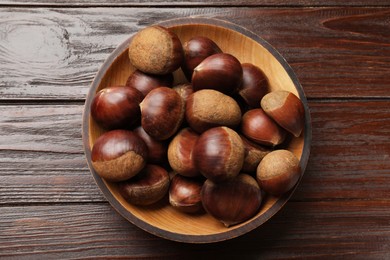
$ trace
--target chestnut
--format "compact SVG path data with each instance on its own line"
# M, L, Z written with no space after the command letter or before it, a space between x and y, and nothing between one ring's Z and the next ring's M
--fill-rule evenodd
M125 200L132 204L137 205L150 205L157 202L163 198L168 192L170 181L168 173L165 169L157 165L148 164L141 172L134 177L124 182L119 183L118 186L119 193L122 195Z
M169 200L170 204L176 209L188 213L194 213L198 212L202 209L201 192L203 181L197 179L185 177L177 174L172 178L169 190Z
M198 36L193 38L183 44L184 60L182 66L181 65L182 70L188 81L191 81L193 70L207 57L217 53L222 53L222 51L215 42L210 39L202 36Z
M193 129L199 133L201 133L213 127L222 126L226 126L232 128L238 126L241 120L241 112L240 108L235 100L229 96L215 90L209 89L204 89L196 92L189 96L186 103L186 110L185 114L186 120L192 129Z
M117 182L126 180L136 175L145 166L147 159L148 149L144 141L131 131L125 130L113 130L103 134L97 138L93 146L91 154L92 163L93 167L99 176L109 181Z
M175 86L171 89L173 89L182 97L184 101L187 101L188 97L193 93L192 85L190 84L181 84L176 86Z
M136 33L133 37L129 45L128 52L130 61L133 66L145 73L161 75L171 73L181 66L184 56L181 42L177 35L166 28L161 26L156 25L154 26L150 26Z
M291 92L282 90L278 90L269 93L262 98L261 102L261 106L266 113L282 127L291 133L296 137L300 136L304 126L304 107L301 100Z
M220 182L225 181L238 175L243 165L245 152L243 142L239 135L233 130L227 127L215 127L204 132L199 138L195 145L193 152L193 159L196 167L201 174L214 182Z
M134 126L140 120L140 110L139 105L143 98L143 94L136 89L123 86L112 86L100 90L94 97L91 106L91 116L99 125L106 129L127 128Z
M248 111L244 114L242 118L241 129L241 133L246 137L256 143L268 146L275 146L282 143L284 140L286 135L284 129L280 128L262 109L258 108L256 109L252 109Z
M242 83L239 89L238 93L245 101L251 108L256 108L260 106L260 102L263 97L268 91L268 82L266 77L262 70L256 66L250 63L242 63L243 74L243 78Z
M144 130L153 138L159 140L166 140L175 134L183 121L185 105L184 101L176 91L167 87L159 87L149 92L149 93L140 104L141 110L141 124Z
M220 183L215 183L210 180L206 180L201 191L201 196L203 207L209 214L223 223L227 227L243 222L251 218L259 211L262 200L262 194L258 184L254 178L246 174L239 174L238 176L228 181Z
M194 164L193 157L193 150L196 143L199 137L199 135L195 132L189 128L184 128L173 138L169 145L168 150L168 161L172 169L179 174L184 176L191 177L199 176L200 174L196 168Z
M260 162L264 157L266 155L272 151L269 147L262 146L255 143L249 140L242 135L240 135L241 138L243 142L245 150L245 154L244 161L242 169L243 172L251 174L255 174L258 166Z
M191 81L194 91L197 91L203 89L214 89L223 93L229 95L233 94L241 84L243 75L241 64L238 59L231 55L226 53L219 53L210 56L203 60L194 70Z
M173 82L173 74L171 73L163 75L153 75L144 73L139 70L135 70L128 78L126 82L126 86L134 88L138 90L145 96L152 90L158 87L164 86L169 87L171 87Z
M133 130L135 134L136 134L144 141L148 148L148 163L157 164L165 163L167 160L167 155L168 143L164 141L160 141L153 138L148 134L146 132L142 127L143 126L140 126Z
M258 166L256 175L258 183L263 190L268 193L276 196L281 195L286 192L290 190L298 181L301 174L301 170L299 160L293 153L287 150L282 149L273 151L265 156Z

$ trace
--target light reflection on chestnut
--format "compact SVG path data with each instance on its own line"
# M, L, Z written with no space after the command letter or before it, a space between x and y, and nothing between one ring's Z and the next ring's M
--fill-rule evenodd
M193 70L207 57L217 53L221 53L222 51L215 42L206 37L199 36L192 38L183 44L184 58L183 63L181 67L188 81L191 81Z
M268 91L268 81L265 75L261 69L254 65L250 63L242 63L243 74L243 78L242 83L239 89L238 93L245 101L250 107L255 108L260 107L260 102L263 97Z
M135 125L140 118L140 110L139 105L143 98L143 94L136 89L123 86L113 86L102 89L95 95L91 105L91 115L96 122L105 129L125 128L129 128Z
M170 180L168 173L165 169L161 167L156 165L148 164L141 172L134 177L124 182L119 183L118 186L120 194L130 203L136 205L149 205L157 202L163 198L167 194L169 187Z
M158 140L165 140L174 135L183 122L184 117L185 103L178 93L173 89L165 87L160 87L151 91L140 104L141 110L141 124L144 130L152 137Z
M244 161L244 147L241 137L233 130L226 127L216 127L208 130L200 136L194 148L193 155L193 159L196 167L203 176L215 182L220 182L225 181L234 177L240 172Z
M152 90L158 87L164 86L169 87L171 87L173 82L173 74L171 73L163 75L156 75L148 74L144 73L139 70L135 70L128 78L126 82L126 86L134 88L138 90L142 93L144 97Z
M286 135L285 130L278 126L262 109L258 108L259 109L252 109L248 111L243 115L241 125L241 132L244 136L258 144L269 146L275 146L281 144L284 140Z
M258 184L254 178L246 174L239 174L238 176L228 181L220 183L215 183L210 180L206 180L202 188L201 195L203 206L206 211L215 218L222 222L227 227L246 221L255 215L259 210L262 200L262 194Z
M93 146L91 153L92 164L98 175L107 180L113 182L126 180L136 175L146 164L148 153L148 149L144 141L131 131L123 130L113 130L103 134L98 138L96 140Z
M177 174L172 178L169 190L169 202L174 208L187 213L194 213L198 212L202 209L201 192L202 187L203 183L200 179L190 178L179 175L181 174Z
M203 89L214 89L223 93L229 95L233 94L241 85L242 79L243 74L241 64L238 59L233 56L229 54L223 53L218 53L210 56L203 60L194 70L191 81L194 91L197 91Z

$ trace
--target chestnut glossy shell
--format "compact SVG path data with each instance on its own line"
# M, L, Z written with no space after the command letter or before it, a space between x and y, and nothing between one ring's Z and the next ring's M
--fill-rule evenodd
M139 105L143 98L143 94L136 89L123 86L111 86L113 87L106 88L98 92L95 96L91 105L91 115L98 124L107 129L126 128L133 126L140 118L140 110Z
M228 181L220 183L214 183L210 180L206 180L202 188L201 194L203 206L207 212L226 225L229 226L243 222L254 216L259 210L262 200L262 196L261 191L255 179L247 174L241 174Z
M149 205L155 203L163 198L167 194L169 187L169 176L167 171L163 168L159 166L149 164L138 174L134 177L126 181L118 184L119 190L122 196L129 202L135 205Z
M206 37L198 36L191 39L183 44L184 58L183 64L181 67L188 81L191 81L193 70L207 57L217 53L221 53L222 51L215 42Z
M146 163L148 153L148 149L144 141L131 131L123 130L112 130L100 136L96 141L92 149L91 158L93 166L99 175L109 181L121 181L126 180L134 176L143 168Z
M244 147L241 137L233 130L226 127L216 127L208 130L200 136L195 146L193 153L193 158L196 168L207 178L215 182L221 182L232 178L238 175L242 167L244 160Z
M158 140L165 140L174 135L180 126L184 118L184 113L185 105L184 101L176 91L170 88L164 87L160 87L151 91L140 104L141 108L141 124L145 131L152 137Z
M286 135L285 131L274 122L263 110L259 108L250 110L245 113L242 118L241 129L242 134L249 139L259 144L269 146L275 146L282 143L284 140Z
M138 90L145 96L152 90L158 87L165 86L170 88L173 82L173 74L171 73L163 75L157 75L147 74L142 72L138 70L136 70L129 76L126 82L126 86L134 88Z
M228 95L232 94L240 87L242 79L243 73L242 69L241 64L237 58L229 54L225 53L219 53L210 56L203 60L194 70L192 77L192 85L195 92L202 89L214 89Z

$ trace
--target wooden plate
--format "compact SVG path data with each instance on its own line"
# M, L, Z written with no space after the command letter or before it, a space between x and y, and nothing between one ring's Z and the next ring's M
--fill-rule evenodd
M151 233L164 238L176 241L194 243L210 243L230 239L246 233L261 225L282 208L290 197L296 187L281 197L266 196L260 211L257 215L244 223L227 228L208 214L191 215L179 212L170 207L168 201L164 200L154 206L142 207L134 206L125 201L118 192L115 184L107 182L100 178L94 170L91 163L91 149L95 141L104 131L90 118L90 110L91 102L96 92L111 85L125 84L128 77L134 70L128 59L127 50L131 36L111 54L98 72L93 82L86 100L83 118L83 139L85 152L89 167L97 184L111 205L126 219L137 226ZM169 28L178 35L183 43L194 36L205 36L215 41L224 52L232 54L242 62L247 62L255 64L263 70L268 78L271 90L284 89L293 92L302 100L305 108L305 128L303 134L298 138L291 138L286 147L295 154L300 160L303 173L310 153L311 133L311 121L306 99L302 88L291 68L282 56L267 42L255 34L239 26L220 20L204 18L184 18L166 21L159 24ZM176 83L186 82L183 73L179 70L174 73Z

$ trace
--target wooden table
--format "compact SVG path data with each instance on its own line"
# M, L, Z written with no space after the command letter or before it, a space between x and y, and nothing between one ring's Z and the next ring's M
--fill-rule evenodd
M68 0L1 0L0 8L0 259L49 259L115 257L136 258L185 258L217 257L249 259L311 258L336 259L390 259L390 2L386 0L317 1L291 0L200 1L190 0L182 1ZM310 160L302 181L293 197L279 213L262 226L239 238L214 244L194 245L168 241L144 232L118 215L101 194L90 173L84 157L81 136L81 118L87 91L96 72L113 49L133 33L146 26L170 18L187 16L214 17L234 22L258 34L278 49L291 65L303 86L309 101L313 124L313 140Z

